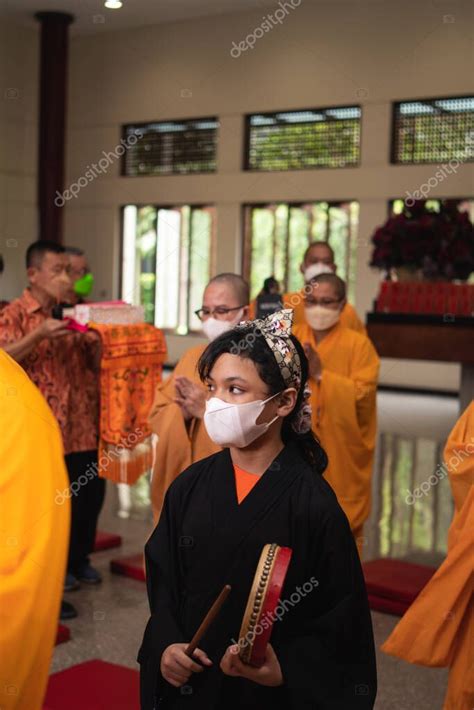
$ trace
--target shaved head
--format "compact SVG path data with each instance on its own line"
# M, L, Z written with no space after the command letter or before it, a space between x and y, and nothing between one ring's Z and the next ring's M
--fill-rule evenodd
M222 273L217 275L210 280L206 288L212 285L224 285L232 289L236 297L236 300L239 305L248 305L250 300L250 292L248 283L243 277L237 274L228 272L230 273Z
M311 284L313 288L317 288L321 284L330 284L334 291L335 295L338 300L345 300L346 296L346 285L343 279L342 279L333 273L325 273L317 276L312 279Z
M324 254L324 258L329 260L332 263L334 263L334 252L330 245L326 242L321 240L312 242L307 248L304 254L303 261L304 264L311 263L318 260L317 258L311 259L312 256L316 257L317 254Z

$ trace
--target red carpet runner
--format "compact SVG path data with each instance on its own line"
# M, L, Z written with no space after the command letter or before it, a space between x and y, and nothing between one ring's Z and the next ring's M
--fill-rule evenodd
M96 552L105 550L121 546L122 542L122 538L120 535L106 532L98 530L96 534L94 549L93 551Z
M110 561L110 568L113 573L132 578L144 582L145 580L144 561L143 554L136 554L138 555L133 555L115 559Z
M55 645L58 645L67 641L71 639L71 634L70 629L62 624L59 624L58 626L56 638Z
M435 572L436 568L406 562L389 558L370 560L362 564L369 598L370 609L377 611L402 616L424 587Z
M75 666L50 676L43 710L139 710L139 672L131 669L99 660L92 660Z

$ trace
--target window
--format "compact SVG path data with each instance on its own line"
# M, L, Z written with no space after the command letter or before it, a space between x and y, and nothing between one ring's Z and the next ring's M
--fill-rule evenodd
M351 106L277 113L254 114L247 117L246 169L266 171L348 167L358 165L360 153L360 128L361 110L359 106Z
M218 122L216 118L203 118L190 120L158 122L143 124L126 125L123 129L123 138L128 144L131 137L141 133L142 137L129 146L123 155L122 174L126 176L148 176L216 172L216 151Z
M337 272L347 283L349 301L354 300L356 272L356 253L359 206L356 201L341 203L317 202L298 204L279 203L264 205L250 205L245 208L245 221L246 227L244 257L244 275L250 282L252 299L256 296L262 288L264 279L272 275L278 280L283 291L288 292L299 290L304 285L300 267L305 250L310 243L317 240L327 241L335 252L335 261L337 265Z
M420 438L404 433L397 434L381 431L379 443L381 455L380 467L377 473L377 494L374 498L374 519L380 521L374 529L373 547L374 556L406 558L414 554L430 554L442 560L446 552L446 537L445 532L452 518L453 505L448 476L440 475L436 484L431 487L428 495L423 495L416 499L410 491L419 491L423 481L428 481L434 471L442 473L444 441L438 441L427 434ZM413 498L410 504L406 503L410 494Z
M393 111L392 163L403 164L433 163L457 158L460 162L472 161L474 157L474 97L426 99L394 103Z
M167 207L126 205L123 209L122 262L121 295L123 300L138 305L145 305L145 321L167 330L171 330L181 335L200 330L200 322L193 312L202 306L202 293L210 277L213 266L215 219L214 209L209 206L191 206Z

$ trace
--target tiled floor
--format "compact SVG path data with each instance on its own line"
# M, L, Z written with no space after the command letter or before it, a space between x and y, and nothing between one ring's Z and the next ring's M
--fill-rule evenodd
M439 561L442 557L451 513L449 486L444 479L411 505L406 502L407 495L432 473L438 462L445 439L458 416L458 402L453 398L384 393L379 394L379 437L372 516L366 527L364 554L365 559L386 555L429 562ZM110 483L100 525L103 530L120 533L125 540L122 549L94 554L94 562L104 575L104 582L99 588L85 589L66 595L79 611L79 618L68 623L73 639L55 649L52 667L53 672L90 658L99 658L137 668L135 660L148 613L145 585L139 582L111 575L108 569L110 559L115 556L139 552L151 528L146 505L146 486L134 492L135 511L129 519L117 518L118 500L116 488ZM441 710L447 675L446 669L431 669L410 665L378 652L379 690L376 710ZM397 622L398 618L378 613L372 613L377 647L385 640Z

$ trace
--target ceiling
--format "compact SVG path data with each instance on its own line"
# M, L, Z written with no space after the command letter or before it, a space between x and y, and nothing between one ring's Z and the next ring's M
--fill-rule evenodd
M0 0L0 18L24 25L34 25L34 13L41 11L52 11L67 12L74 15L75 21L71 27L71 34L92 34L105 31L116 31L146 25L171 22L201 17L249 11L261 11L265 14L279 6L277 0L123 0L123 7L118 10L110 10L104 7L104 0Z

